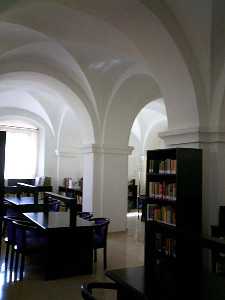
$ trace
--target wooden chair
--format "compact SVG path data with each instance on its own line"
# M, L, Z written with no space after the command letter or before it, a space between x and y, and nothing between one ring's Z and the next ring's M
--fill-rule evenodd
M90 221L94 221L95 222L94 235L94 260L96 263L97 259L97 249L103 248L104 253L104 269L108 268L107 267L107 242L108 226L110 222L111 221L107 218L92 218L88 220Z

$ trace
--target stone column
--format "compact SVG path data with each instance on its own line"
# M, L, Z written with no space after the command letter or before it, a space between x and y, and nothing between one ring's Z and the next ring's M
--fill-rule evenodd
M210 234L210 226L218 224L218 213L220 205L225 205L225 184L224 180L225 176L225 161L224 157L225 151L225 133L217 130L207 129L193 129L177 130L160 133L160 137L164 139L167 147L182 147L201 148L203 151L203 178L202 201L202 229L204 234Z
M107 217L111 220L110 227L110 231L122 231L126 230L127 197L128 189L128 154L132 152L132 147L122 148L109 146L87 145L84 148L84 165L83 210L94 211L95 215Z

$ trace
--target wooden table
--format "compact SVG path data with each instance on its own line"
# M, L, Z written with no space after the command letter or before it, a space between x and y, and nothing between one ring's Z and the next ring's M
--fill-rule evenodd
M144 266L141 267L127 268L107 271L105 275L118 284L119 287L118 300L147 300L157 300L162 298L156 297L155 299L147 296L146 291L146 286L150 282L145 281L144 272ZM201 300L225 300L225 277L221 277L212 272L202 271L201 280L201 287L200 285L201 294L200 298L195 298ZM187 282L187 289L193 288L188 284L188 280L184 278ZM193 291L193 299L196 295L194 289ZM183 292L185 295L185 290ZM166 298L162 300L167 300Z
M5 196L4 199L8 204L12 205L12 208L16 210L14 211L21 212L29 212L38 211L42 211L44 210L46 206L43 201L44 200L38 200L36 201L34 197L30 197L26 196L22 197L18 197L15 195L13 196Z
M143 300L148 299L145 292L144 272L144 268L142 265L141 267L137 267L120 269L115 270L107 271L105 275L118 284L119 288L118 295L118 299L123 300L129 299L130 300Z
M71 226L70 211L65 212L46 212L24 213L24 216L39 227L47 237L48 243L45 256L45 275L46 279L53 279L84 274L91 274L93 265L93 235L94 223L77 217L76 218L76 225Z

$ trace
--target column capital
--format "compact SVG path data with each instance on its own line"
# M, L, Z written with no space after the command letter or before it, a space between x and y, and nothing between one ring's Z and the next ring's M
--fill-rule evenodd
M93 153L104 154L123 155L130 155L132 152L134 148L130 146L126 147L117 146L113 145L103 145L93 144L89 144L87 145L83 145L82 148L82 153L85 154L89 154Z
M82 154L83 152L81 147L69 147L71 148L57 149L55 151L56 156L61 157L71 158L76 157Z
M160 138L164 140L167 145L175 146L183 144L199 144L220 143L225 143L225 131L219 128L214 128L200 127L198 128L189 128L181 129L167 130L169 131L159 133Z

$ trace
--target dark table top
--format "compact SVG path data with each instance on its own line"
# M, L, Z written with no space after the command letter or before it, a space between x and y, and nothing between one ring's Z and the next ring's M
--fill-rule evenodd
M70 213L71 212L68 211L64 212L42 212L24 213L25 216L30 220L39 226L43 229L47 229L64 228L69 228L70 226ZM84 227L89 228L94 226L94 222L88 221L83 219L77 216L76 221L76 227L80 227L78 228Z
M6 196L4 197L5 201L6 201L14 205L20 206L21 205L30 205L34 204L34 197L30 196L32 197L25 196L21 197L17 197L16 195L12 196ZM43 200L38 200L38 204L42 204L44 203Z
M117 283L123 288L132 292L137 296L137 299L148 299L145 295L144 280L144 268L145 267L141 266L140 267L124 268L122 269L110 270L105 273L105 275Z
M125 289L133 292L136 297L137 294L137 299L148 299L145 293L144 282L145 282L144 277L144 266L139 267L127 268L122 269L110 270L106 272L106 276L113 280L115 282L121 287ZM201 277L201 300L225 300L225 276L221 276L217 274L212 272L208 272L207 270L203 270ZM193 292L193 297L195 295Z

